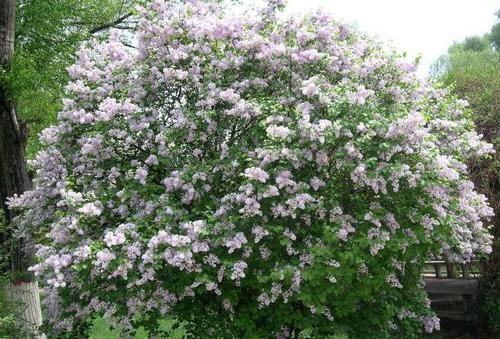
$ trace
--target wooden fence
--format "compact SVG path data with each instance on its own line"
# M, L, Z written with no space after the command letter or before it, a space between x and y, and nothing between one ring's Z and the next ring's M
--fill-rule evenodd
M477 318L475 311L479 282L479 278L481 274L481 264L478 259L466 264L459 264L451 263L442 258L426 261L423 274L425 283L425 288L431 301L431 307L440 318L445 318L473 323Z
M481 274L481 266L479 260L474 260L469 263L465 264L461 264L451 263L443 259L436 259L432 260L426 261L423 274L425 278L439 278L437 279L450 278L454 279L461 278L465 279L474 278L479 278Z

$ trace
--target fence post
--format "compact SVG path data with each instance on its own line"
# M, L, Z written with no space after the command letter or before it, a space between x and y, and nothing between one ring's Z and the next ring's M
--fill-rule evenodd
M446 264L447 278L456 278L457 274L456 273L455 265L453 263L449 262L446 254L443 254L443 258Z
M434 263L436 264L433 264L435 272L436 278L442 278L441 269L441 267L439 263Z
M467 278L466 279L470 278L470 272L469 268L470 264L466 264L468 263L460 265L462 266L462 268L463 278Z

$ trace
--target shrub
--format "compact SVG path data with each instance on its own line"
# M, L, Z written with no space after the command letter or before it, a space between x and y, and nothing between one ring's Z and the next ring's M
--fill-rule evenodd
M483 325L484 329L494 334L500 333L500 324L498 320L500 316L500 293L497 289L493 282L491 285L483 286L483 290L480 296L479 304L480 308L479 310L479 314L481 321L481 325Z
M15 320L15 309L10 302L6 287L8 286L8 280L3 274L0 278L0 339L13 338L20 333L16 331Z
M158 320L170 313L186 323L186 331L197 337L324 337L347 334L362 337L417 336L421 328L429 332L440 327L422 288L421 269L426 256L446 252L455 261L467 261L476 254L489 253L491 240L480 219L493 213L467 177L465 163L470 157L487 155L492 148L475 133L465 102L415 77L415 66L367 37L319 12L304 18L279 18L280 1L271 1L263 11L226 15L218 6L194 1L182 5L156 0L149 9L140 9L134 50L115 32L106 43L84 46L69 71L71 79L57 125L44 130L40 139L46 146L32 163L37 172L34 189L10 200L11 208L23 209L20 225L34 236L47 234L48 240L40 236L39 263L31 269L45 277L51 325L62 336L85 332L89 325L89 315L100 314L123 329L143 327L153 334Z

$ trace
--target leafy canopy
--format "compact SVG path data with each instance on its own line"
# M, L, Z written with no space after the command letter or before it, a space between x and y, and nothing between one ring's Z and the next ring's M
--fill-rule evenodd
M68 80L67 69L74 61L74 56L81 42L91 39L91 32L112 22L131 11L133 3L139 2L130 0L46 0L42 1L32 0L17 0L16 5L16 20L15 55L11 68L8 73L3 74L2 81L6 81L11 95L16 103L19 118L29 124L32 132L28 143L27 156L33 156L40 147L37 135L43 129L56 121L56 113L61 107L60 99L64 91L64 87Z

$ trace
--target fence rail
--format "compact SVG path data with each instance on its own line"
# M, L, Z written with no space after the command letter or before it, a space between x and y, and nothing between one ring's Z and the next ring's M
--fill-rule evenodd
M481 274L481 268L479 260L474 260L469 263L465 264L460 264L448 262L447 260L441 259L434 259L434 260L425 261L425 265L423 275L426 278L436 278L441 279L445 278L460 279L478 278Z

